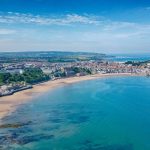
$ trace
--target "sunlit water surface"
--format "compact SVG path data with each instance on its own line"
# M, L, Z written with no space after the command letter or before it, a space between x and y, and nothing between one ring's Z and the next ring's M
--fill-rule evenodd
M3 124L0 129L0 149L5 150L150 150L150 78L142 77L112 77L114 78L96 79L98 80L85 81L60 87L48 92L32 101L22 106L14 113L10 116L4 119Z

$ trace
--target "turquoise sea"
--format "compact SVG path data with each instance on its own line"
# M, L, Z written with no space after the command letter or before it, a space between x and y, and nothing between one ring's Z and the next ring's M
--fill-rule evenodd
M144 77L111 77L107 78L85 81L59 87L48 92L34 100L18 108L11 116L7 117L3 120L3 125L0 129L0 149L3 150L150 150L150 78Z

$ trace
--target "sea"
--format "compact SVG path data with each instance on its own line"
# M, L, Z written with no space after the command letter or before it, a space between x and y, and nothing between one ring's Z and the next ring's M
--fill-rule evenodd
M114 57L108 57L107 60L110 61L120 62L135 61L142 61L140 62L145 61L150 61L150 53L142 53L140 54L113 54L109 55Z
M150 78L137 76L131 76L129 77L110 77L99 79L85 81L61 86L49 91L44 94L21 106L10 116L4 118L3 122L0 126L0 149L3 150L150 150Z

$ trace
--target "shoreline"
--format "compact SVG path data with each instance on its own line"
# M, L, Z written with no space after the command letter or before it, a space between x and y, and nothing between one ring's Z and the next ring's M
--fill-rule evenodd
M13 95L5 96L0 98L0 121L7 116L11 115L11 113L15 111L19 106L43 94L48 91L60 86L74 83L82 81L97 79L102 78L108 77L125 76L137 76L137 74L125 73L113 73L111 74L99 74L83 76L75 77L64 78L55 80L52 81L52 80L42 83L35 85L33 85L33 88L29 89L14 93Z

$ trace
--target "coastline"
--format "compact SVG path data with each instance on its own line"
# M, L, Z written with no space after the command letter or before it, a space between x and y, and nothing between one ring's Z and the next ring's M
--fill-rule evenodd
M18 92L13 94L13 95L2 97L0 99L0 121L5 117L9 115L14 111L21 105L44 93L50 90L60 86L63 85L70 84L82 81L95 79L107 77L125 76L136 76L136 74L126 73L113 73L111 74L99 74L91 75L76 77L65 78L54 80L52 82L52 80L42 83L35 85L34 85L32 89L29 89Z

